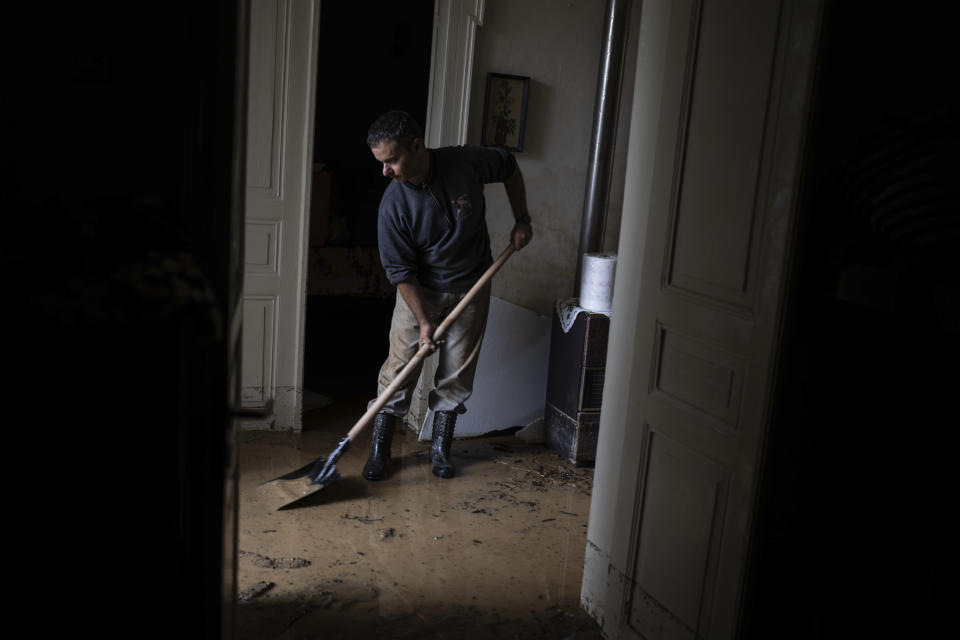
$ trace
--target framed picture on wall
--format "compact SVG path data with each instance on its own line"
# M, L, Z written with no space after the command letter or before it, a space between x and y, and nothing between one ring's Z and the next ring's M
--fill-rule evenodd
M513 151L523 151L530 77L511 75L489 72L487 77L481 138L481 145L501 147Z

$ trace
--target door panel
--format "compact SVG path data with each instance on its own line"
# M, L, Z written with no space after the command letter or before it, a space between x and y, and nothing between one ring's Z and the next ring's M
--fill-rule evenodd
M683 90L686 94L686 133L674 185L678 191L671 209L671 263L668 273L668 284L706 297L715 297L723 303L745 307L750 304L750 271L756 269L756 260L750 259L759 173L775 41L778 8L775 2L740 3L696 2L690 13L690 40L677 42L675 46L689 57ZM721 206L724 216L716 215Z
M243 304L243 367L241 400L244 406L263 407L272 395L275 362L274 350L276 319L276 298L272 296L261 297L246 295Z
M688 626L688 621L697 621L716 576L717 547L720 539L718 528L724 517L730 470L648 425L647 455L644 464L646 471L639 500L651 517L645 521L644 533L638 544L634 569L635 585L630 598L630 626L646 636L656 637L664 630L670 630L664 637L694 638L696 625Z
M610 638L735 638L759 463L766 420L797 185L796 179L808 100L818 11L814 4L758 0L647 0L643 5L628 177L621 245L612 321L607 379L632 381L605 389L583 593L584 605L600 617ZM645 227L629 229L630 207L649 216Z
M742 397L743 379L747 362L746 358L725 350L723 346L687 336L677 331L659 324L657 333L656 360L653 369L653 393L663 395L663 401L677 403L692 411L699 412L719 422L714 427L722 431L736 431Z
M248 195L255 195L260 198L277 200L281 199L280 183L282 163L281 147L282 135L282 118L284 110L283 80L287 71L287 56L289 32L287 28L288 2L273 0L253 0L251 4L248 117L247 147L248 147L246 176Z

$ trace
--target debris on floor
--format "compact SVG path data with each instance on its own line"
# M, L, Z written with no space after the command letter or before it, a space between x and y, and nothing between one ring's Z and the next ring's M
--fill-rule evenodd
M238 552L238 558L252 557L253 564L258 567L270 569L282 569L301 568L310 566L311 562L303 558L289 557L273 558L255 553L246 552L242 550Z
M264 581L261 581L245 589L238 594L238 599L241 601L248 601L254 598L262 595L274 587L276 583Z

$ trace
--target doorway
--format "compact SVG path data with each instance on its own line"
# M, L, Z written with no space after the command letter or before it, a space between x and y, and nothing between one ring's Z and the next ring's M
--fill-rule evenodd
M380 113L392 109L406 110L425 127L429 83L434 9L434 0L419 0L402 4L365 0L351 3L325 2L321 6L308 265L304 367L304 412L323 405L334 398L375 393L376 375L388 349L387 336L396 290L385 279L377 248L377 213L380 197L387 183L364 142L368 126Z
M947 82L957 53L945 7L918 10L903 0L875 4L865 13L845 3L828 4L824 19L819 76L807 154L796 267L788 299L778 385L769 432L754 543L751 597L742 638L940 637L951 624L952 556L955 536L949 524L953 448L940 445L956 393L954 365L960 355L960 272L956 267L960 230L956 215L960 98L956 83Z

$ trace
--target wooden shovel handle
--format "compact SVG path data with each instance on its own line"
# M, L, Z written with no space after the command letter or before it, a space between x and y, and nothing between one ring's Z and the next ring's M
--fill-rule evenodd
M372 421L375 416L406 381L409 376L430 353L430 345L423 345L404 367L391 383L384 390L348 432L347 437L351 441ZM477 281L435 330L433 338L435 342L441 338L465 308L503 265L516 249L512 242Z

